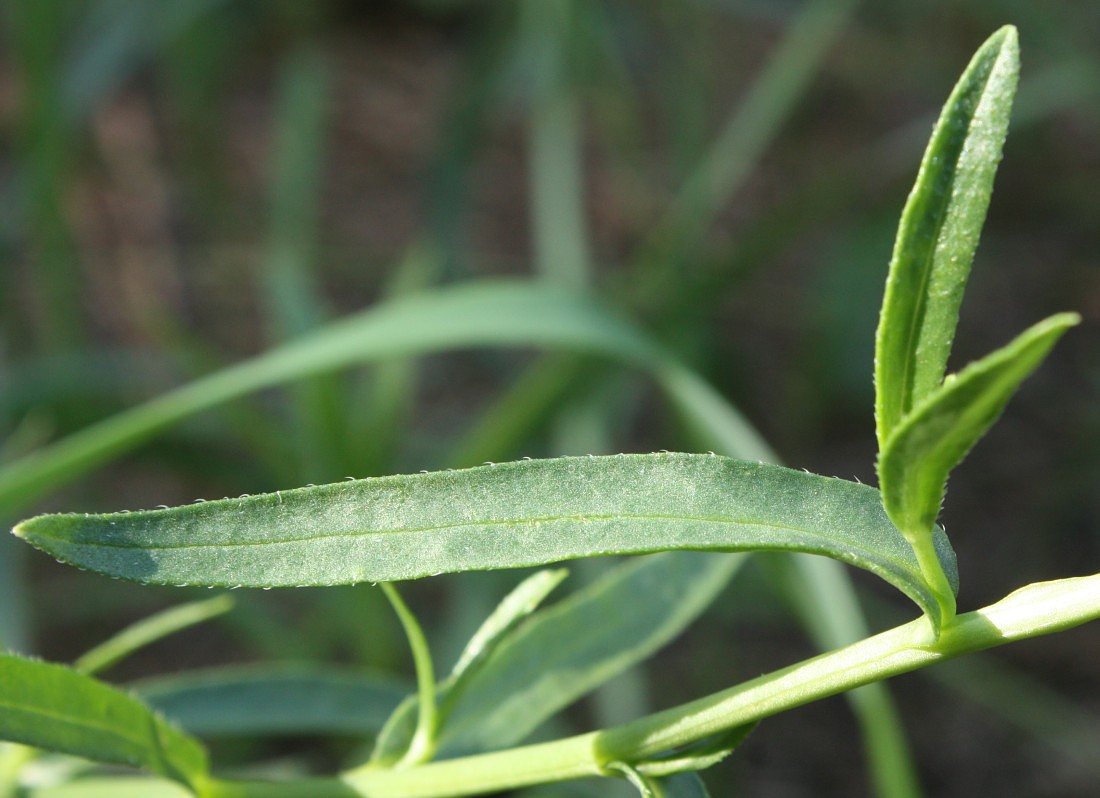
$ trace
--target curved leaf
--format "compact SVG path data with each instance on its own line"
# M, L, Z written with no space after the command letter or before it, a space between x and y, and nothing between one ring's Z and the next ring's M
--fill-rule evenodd
M63 666L0 653L0 739L101 762L138 767L194 788L206 781L207 766L206 752L198 742L177 729L135 698L115 688Z
M194 414L256 391L349 365L479 346L525 346L554 348L606 356L657 372L658 380L671 361L665 352L645 334L594 300L533 281L513 280L484 280L393 300L337 321L303 337L251 359L213 373L141 405L100 422L0 468L0 514L11 512Z
M110 667L141 649L163 638L227 612L234 606L234 600L231 595L223 593L213 598L189 602L169 608L136 622L88 651L73 662L73 668L88 675L92 675Z
M192 733L206 736L315 734L370 735L378 732L394 709L409 692L408 688L396 682L347 669L309 665L276 666L209 669L144 680L130 686L140 697Z
M447 757L503 748L521 742L547 719L669 642L706 609L745 560L741 557L724 557L694 553L676 553L634 559L606 573L602 578L553 606L543 609L502 639L476 668L440 685L441 722L438 737L438 753ZM397 710L379 740L371 762L385 764L398 760L410 744L416 724L416 702L409 701Z
M878 492L867 486L768 465L715 456L665 453L525 461L453 471L374 478L152 511L97 515L64 514L39 516L19 524L13 532L62 561L133 581L162 584L271 587L401 580L448 572L540 565L572 558L680 549L722 551L787 550L825 555L868 570L894 584L935 617L936 602L922 579L911 549L885 515ZM947 570L955 569L950 548L942 534L938 540Z
M1019 71L1019 56L1016 29L1008 25L991 36L976 53L951 94L936 125L899 224L877 335L875 360L876 422L880 450L907 413L942 383L958 317L958 311L990 199L993 182L1005 138Z
M1006 346L971 364L945 382L943 386L913 411L888 439L878 462L879 477L885 509L896 525L909 536L923 538L932 529L945 493L948 475L996 420L1017 388L1038 366L1061 335L1081 320L1077 314L1062 312L1031 327Z

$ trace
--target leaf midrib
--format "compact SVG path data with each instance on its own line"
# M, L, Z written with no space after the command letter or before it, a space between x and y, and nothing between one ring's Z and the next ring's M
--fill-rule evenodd
M607 514L585 513L583 514L470 521L460 523L377 531L373 530L319 533L301 537L216 543L211 542L174 544L91 542L77 542L62 536L45 533L33 533L38 537L80 546L164 551L215 548L242 548L272 545L303 543L324 539L350 538L402 534L426 533L487 526L512 526L535 523L630 520L699 522L713 524L765 527L793 532L820 539L848 548L860 545L857 539L842 538L797 526L756 520L675 514L637 514L623 513ZM876 558L892 563L907 572L916 573L911 564L882 552L874 552Z

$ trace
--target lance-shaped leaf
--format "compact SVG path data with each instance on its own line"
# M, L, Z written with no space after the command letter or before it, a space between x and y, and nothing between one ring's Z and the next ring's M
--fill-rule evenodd
M1019 71L1018 37L1013 26L1001 28L979 49L950 96L935 127L899 225L876 340L875 372L877 433L880 449L908 412L941 385L957 323L959 307L989 202L995 172L1000 159Z
M170 724L137 699L115 688L63 666L0 653L0 739L101 762L136 767L173 780L199 791L207 778L207 754L199 743Z
M1081 319L1077 314L1063 312L1031 327L1006 346L977 361L946 381L939 390L911 412L886 442L878 462L879 479L884 503L889 516L900 529L916 541L926 538L940 510L949 473L965 456L996 419L1021 382L1036 369L1060 336Z
M266 587L335 584L410 579L439 573L541 565L572 558L680 549L721 551L786 550L824 555L869 570L895 585L930 613L937 605L920 575L912 551L884 513L878 492L868 486L773 466L716 456L665 453L525 461L462 470L374 478L157 510L115 514L65 514L40 516L19 524L13 532L62 561L133 581L162 584ZM941 535L943 566L953 572L953 553Z

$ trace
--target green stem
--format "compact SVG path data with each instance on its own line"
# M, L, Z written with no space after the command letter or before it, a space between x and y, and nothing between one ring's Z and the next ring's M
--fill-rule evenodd
M399 769L416 765L429 760L434 754L438 724L438 713L436 701L436 686L430 650L421 626L392 584L383 582L380 586L394 609L402 625L411 648L417 677L419 705L417 726L407 751L395 767Z
M958 656L1026 638L1062 631L1100 617L1100 576L1096 575L1030 585L983 609L958 616L936 636L927 616L840 649L821 655L701 699L610 729L502 751L432 763L403 770L360 767L336 779L322 779L277 785L248 782L213 782L205 798L438 798L477 794L576 778L607 775L610 763L637 763L675 748L819 699Z
M941 611L941 625L946 626L951 623L956 613L956 603L954 593L932 541L931 531L918 536L906 535L915 553L922 576L935 595Z

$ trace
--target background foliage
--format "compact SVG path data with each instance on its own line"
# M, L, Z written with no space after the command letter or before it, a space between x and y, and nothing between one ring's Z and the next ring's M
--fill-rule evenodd
M0 19L0 465L94 421L385 298L482 276L537 274L560 287L590 291L639 322L740 406L787 463L874 482L870 350L896 219L936 111L973 48L1004 21L1019 25L1025 63L1019 97L955 350L959 364L1006 342L1015 331L1056 310L1079 309L1087 323L1069 336L951 482L945 516L965 576L959 607L976 607L1025 582L1092 571L1100 553L1098 386L1100 102L1100 13L1092 3L930 2L459 3L237 2L190 0L159 9L139 0L10 0ZM642 374L604 361L478 349L321 377L202 414L32 507L115 511L378 474L542 455L699 448ZM1082 630L896 681L895 688L929 794L1086 795L1100 777L1092 754L1100 738L1097 636ZM407 672L400 632L376 590L240 592L236 609L216 622L155 645L108 675L119 682L211 663L324 660ZM607 688L563 721L584 728L696 696L813 650L753 569L665 657ZM134 587L64 570L0 540L0 636L6 645L68 662L126 623L182 599L184 592ZM851 718L836 699L765 723L736 757L707 775L716 794L865 794ZM516 578L510 574L443 577L407 590L446 658ZM349 754L354 742L291 738L262 744L227 738L214 751L224 764L260 754L296 757L320 768ZM861 579L877 627L910 610L900 599Z

